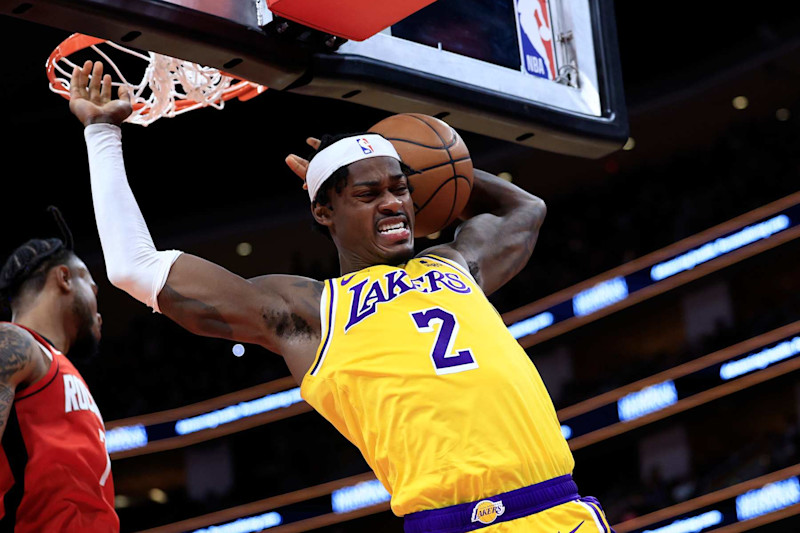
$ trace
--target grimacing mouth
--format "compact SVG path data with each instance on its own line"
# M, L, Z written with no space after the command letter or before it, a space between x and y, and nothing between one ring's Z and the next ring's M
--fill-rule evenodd
M410 230L410 225L408 219L404 216L395 216L391 217L388 217L382 220L378 223L376 228L379 234L386 235L391 235L398 234L406 230Z

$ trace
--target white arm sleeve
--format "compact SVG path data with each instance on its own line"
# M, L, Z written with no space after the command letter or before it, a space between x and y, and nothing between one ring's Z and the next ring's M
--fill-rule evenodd
M174 250L166 251L157 251L138 205L127 181L121 143L121 128L111 124L94 124L86 127L84 131L88 152L94 210L109 279L112 284L159 312L157 297L165 284L171 267L182 252Z

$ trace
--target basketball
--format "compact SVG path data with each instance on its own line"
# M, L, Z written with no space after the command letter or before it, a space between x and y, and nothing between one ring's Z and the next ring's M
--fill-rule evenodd
M382 120L370 128L370 132L381 134L393 144L404 163L418 172L409 176L415 212L415 236L425 236L441 230L453 222L463 210L471 193L473 181L473 166L467 147L456 131L443 121L424 114L398 114Z

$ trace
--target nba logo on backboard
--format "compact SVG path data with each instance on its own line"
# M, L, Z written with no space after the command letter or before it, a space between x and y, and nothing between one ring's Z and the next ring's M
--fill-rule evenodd
M358 144L362 150L364 154L368 155L373 153L374 151L372 147L366 138L358 138L357 141Z
M523 72L546 79L554 80L556 68L553 43L552 20L549 8L548 0L515 0L519 29L520 46L522 54Z

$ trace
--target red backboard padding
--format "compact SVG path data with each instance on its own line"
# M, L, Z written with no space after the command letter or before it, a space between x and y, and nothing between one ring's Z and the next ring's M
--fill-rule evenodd
M388 1L362 0L268 0L268 8L274 14L324 32L332 34L352 40L361 41L377 33L428 5L435 0L392 0Z

